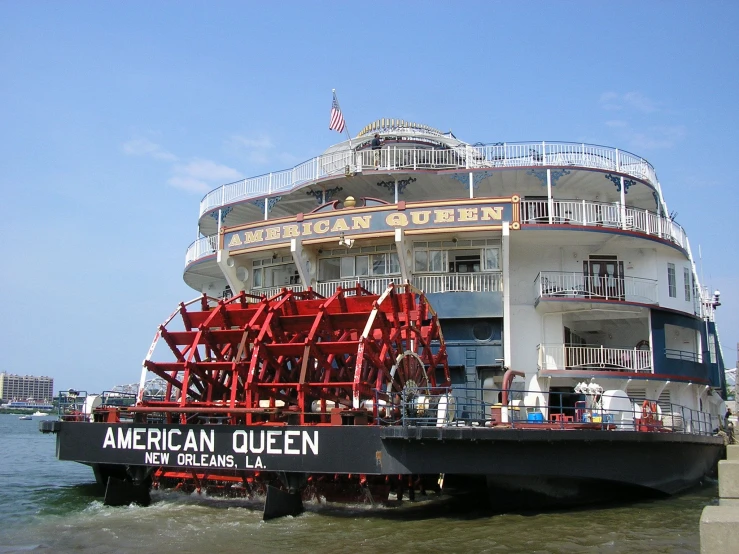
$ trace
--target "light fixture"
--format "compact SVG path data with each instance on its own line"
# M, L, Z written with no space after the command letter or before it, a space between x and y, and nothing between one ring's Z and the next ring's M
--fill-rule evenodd
M338 246L345 246L350 249L353 245L355 241L354 239L346 238L345 237L343 233L340 236L338 244L340 245Z

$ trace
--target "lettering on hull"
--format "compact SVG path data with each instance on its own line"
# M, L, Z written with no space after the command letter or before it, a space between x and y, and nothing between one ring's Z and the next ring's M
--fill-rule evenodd
M140 452L144 455L141 464L148 465L174 467L247 469L267 469L267 460L273 457L296 456L294 457L319 456L319 430L265 429L238 429L216 435L215 429L164 427L134 427L118 425L111 425L106 427L101 446L102 451Z

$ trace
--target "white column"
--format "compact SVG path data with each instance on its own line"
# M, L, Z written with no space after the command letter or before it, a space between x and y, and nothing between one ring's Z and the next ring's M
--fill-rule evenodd
M502 265L503 295L503 349L504 367L510 368L512 363L511 356L511 317L510 294L510 244L509 240L510 236L509 222L505 221L502 224L502 237L501 248L502 252L501 261Z
M625 197L625 193L624 178L622 175L620 178L620 213L621 225L622 229L626 229L626 216Z
M470 199L474 199L474 183L473 172L469 172L469 195Z
M411 278L411 273L409 270L408 256L406 250L406 243L404 239L404 234L402 228L395 228L395 239L396 249L400 266L402 280L405 282L410 282Z
M654 356L654 344L652 328L652 312L650 308L648 311L648 328L649 334L650 356L650 364L652 373L655 373Z
M551 169L548 168L546 171L547 179L547 190L548 204L549 220L549 224L553 224L553 203L552 192L551 173Z
M311 280L309 260L303 255L302 241L298 241L296 238L291 239L290 248L291 254L294 261L303 286L307 288L307 287L312 285Z
M398 180L396 177L394 184L394 198L395 204L398 204L399 199L399 195Z
M237 294L241 291L246 289L246 284L250 275L248 276L246 281L241 281L237 275L237 269L234 258L231 258L227 250L218 250L216 261L226 280L233 294Z

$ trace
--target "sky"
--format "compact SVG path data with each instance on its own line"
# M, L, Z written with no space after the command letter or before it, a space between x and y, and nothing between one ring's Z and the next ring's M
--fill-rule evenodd
M55 389L103 390L139 379L141 365L158 325L182 302L198 295L182 281L186 248L197 237L198 204L204 193L224 183L290 167L322 152L343 137L328 129L332 89L336 88L350 133L381 117L402 118L450 131L465 142L568 141L602 144L634 152L654 164L669 208L686 229L705 284L722 292L717 318L726 366L735 365L739 328L738 184L734 176L739 147L739 2L413 1L402 2L58 1L0 0L0 231L5 246L0 261L0 284L4 299L0 320L0 371L55 377Z

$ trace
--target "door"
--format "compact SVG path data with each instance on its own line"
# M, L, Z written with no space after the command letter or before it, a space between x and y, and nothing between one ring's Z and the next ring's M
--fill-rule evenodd
M616 259L616 257L592 257L588 260L583 262L583 268L586 292L589 296L595 298L613 299L624 300L624 292L623 262Z

